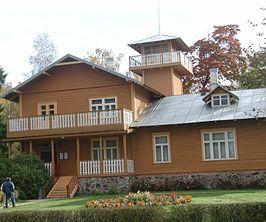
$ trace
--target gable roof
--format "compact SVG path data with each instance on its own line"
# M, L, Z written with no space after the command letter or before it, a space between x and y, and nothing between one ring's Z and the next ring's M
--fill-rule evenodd
M215 94L215 91L219 89L220 89L226 93L227 93L233 97L234 98L238 100L239 99L238 96L226 89L220 85L217 85L214 89L210 91L207 95L202 98L202 99L205 103L208 99L209 101L209 97L214 94Z
M130 47L134 49L140 53L141 53L140 46L142 44L150 43L155 42L170 40L175 40L175 43L179 46L182 51L190 51L190 49L181 38L174 36L165 35L161 34L163 35L157 35L140 40L134 42L130 44L128 44Z
M3 95L1 97L9 100L17 102L18 100L18 94L20 89L25 86L31 82L35 79L44 74L48 74L46 72L53 67L59 65L64 65L64 63L74 64L81 63L88 65L93 68L96 69L100 70L118 77L123 79L137 84L150 91L159 96L162 96L162 94L154 89L146 85L142 82L136 79L131 78L115 71L106 68L88 61L69 54L67 54L58 60L37 73L29 78Z
M229 106L223 107L211 107L205 104L200 93L194 94L187 94L175 96L170 96L159 99L147 106L137 120L132 123L131 127L138 127L155 126L184 124L195 123L218 121L261 118L266 118L266 88L262 88L260 89L238 90L233 92L239 99L238 101ZM254 108L262 111L259 113L254 113Z

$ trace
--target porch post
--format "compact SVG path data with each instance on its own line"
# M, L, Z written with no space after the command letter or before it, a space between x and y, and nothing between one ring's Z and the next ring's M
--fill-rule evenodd
M80 174L80 141L78 136L76 139L76 146L77 152L76 150L77 154L77 176L81 175Z
M8 151L8 158L11 158L11 143L9 142L7 143Z
M103 156L102 153L103 155L102 149L103 151L102 142L102 136L99 137L100 147L100 174L103 174Z
M51 158L52 164L51 162L52 168L52 177L55 173L55 164L54 149L54 139L51 139Z
M124 168L125 166L124 173L128 174L126 173L128 173L127 162L127 147L126 134L123 134L123 142L124 156Z
M32 154L33 148L32 144L32 140L30 140L29 143L29 152L31 156Z

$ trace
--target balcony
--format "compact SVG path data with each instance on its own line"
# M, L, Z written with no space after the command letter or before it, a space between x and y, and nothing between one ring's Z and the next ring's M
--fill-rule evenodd
M143 69L159 67L170 66L180 66L183 68L185 68L186 72L193 73L193 66L191 61L190 60L183 52L179 51L176 51L172 52L161 53L131 56L129 59L129 67L131 71L136 71Z
M127 130L129 126L133 122L132 111L124 109L120 109L118 110L108 110L92 112L79 113L61 114L57 115L37 116L30 117L10 118L8 120L7 134L7 138L11 138L34 137L39 136L60 135L69 134L98 132L115 131Z

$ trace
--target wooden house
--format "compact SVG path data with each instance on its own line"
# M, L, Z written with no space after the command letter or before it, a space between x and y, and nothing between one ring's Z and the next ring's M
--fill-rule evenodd
M51 178L45 190L49 197L72 197L79 187L81 192L91 192L96 187L106 189L111 185L123 190L129 189L133 182L143 179L157 181L182 180L181 176L193 175L208 185L215 183L214 179L206 180L207 175L235 173L241 178L248 175L251 179L246 183L254 183L254 180L262 178L266 167L266 109L266 89L228 91L217 84L217 72L212 69L212 91L205 94L183 94L182 75L192 75L192 62L183 53L189 51L189 47L179 38L173 36L159 35L129 44L140 54L129 58L129 68L133 75L128 77L110 69L102 67L68 54L5 94L2 98L19 103L19 117L10 117L8 121L6 142L10 148L12 142L21 142L24 152L37 154L50 172ZM252 176L255 171L260 176Z

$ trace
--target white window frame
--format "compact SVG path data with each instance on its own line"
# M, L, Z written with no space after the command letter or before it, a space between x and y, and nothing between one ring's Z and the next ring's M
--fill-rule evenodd
M45 110L42 110L42 105L43 106L47 107L45 109L46 115L56 115L57 113L57 102L53 101L54 102L39 102L38 105L38 115L43 116L42 114L43 113L41 112ZM50 105L54 105L54 109L50 109L49 105L50 107ZM54 113L55 114L50 114L50 111L53 111Z
M105 107L107 105L111 106L114 105L115 105L115 109L117 109L118 106L117 101L117 97L115 96L111 97L107 97L97 98L92 98L89 100L90 105L89 108L90 106L90 111L92 111L92 107L97 107L96 110L97 111L99 111L98 107L101 106L102 106L102 110L106 110ZM105 103L106 98L107 99L113 99L116 101L113 103ZM103 102L100 104L92 104L92 100L93 101L96 100L100 100ZM112 110L114 109L110 109L108 110Z
M229 97L230 98L229 94L213 94L211 97L211 103L212 107L223 107L228 106L230 105L230 101ZM222 105L222 96L227 96L227 103L226 105ZM218 96L219 98L219 105L215 105L214 102L214 97L215 97Z
M201 131L202 147L202 156L204 161L210 161L237 160L238 158L237 143L236 134L236 130L234 129L223 129L219 130L215 129L213 130L207 130ZM225 145L226 158L221 158L221 152L220 145L218 145L218 152L219 158L214 158L214 152L213 143L216 142L219 144L224 141ZM212 138L212 134L214 133L224 133L225 135L225 139L223 140L213 140ZM229 155L229 147L228 143L230 142L234 142L234 150L235 156L234 158L230 158ZM210 158L208 159L206 159L205 152L205 144L208 143L210 144ZM233 134L233 139L228 139L228 135L227 137L228 132L232 132ZM205 141L204 136L204 134L209 134L209 140L207 141Z
M152 134L153 148L153 157L154 163L162 164L163 163L170 163L171 161L171 155L170 138L170 133L168 132L164 132L166 133L154 133ZM166 136L167 138L167 143L163 144L160 144L161 148L161 161L157 161L156 156L156 146L159 146L156 143L156 137L163 137L161 136ZM163 146L166 145L168 146L168 161L164 161L163 155L163 151L162 146Z
M107 160L107 150L108 148L109 150L109 146L107 149L106 144L106 141L111 140L116 140L116 142L117 158L115 159L119 159L119 138L117 137L109 137L107 138L103 138L102 142L103 142L102 146L103 154L103 160ZM100 160L100 148L95 148L93 147L93 143L94 141L98 141L99 142L100 140L96 138L95 138L91 140L91 159L95 161L93 153L94 150L98 150L98 160ZM112 158L110 159L114 159L113 156L113 149L112 149L111 154ZM115 147L111 147L113 148Z

